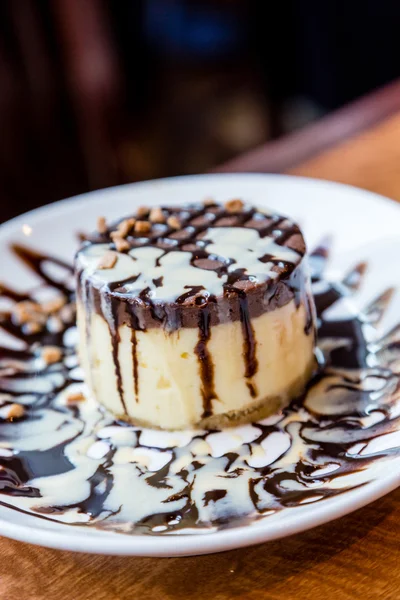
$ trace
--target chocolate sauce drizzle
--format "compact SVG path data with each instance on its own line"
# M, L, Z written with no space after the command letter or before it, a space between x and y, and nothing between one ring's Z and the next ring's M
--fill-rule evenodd
M319 290L315 297L320 324L319 347L325 358L325 367L310 384L306 394L280 413L260 422L234 429L206 432L163 432L128 426L118 422L90 399L80 405L67 406L64 395L73 386L81 386L73 344L69 339L74 333L73 324L64 323L62 332L44 331L31 337L12 321L9 313L2 314L1 327L27 344L23 351L2 346L0 353L0 430L0 496L2 505L48 520L60 521L82 527L93 526L125 533L170 534L180 530L191 532L201 529L207 531L242 525L309 502L319 502L364 485L382 473L400 453L400 447L383 444L386 435L400 428L400 358L399 325L382 337L366 342L363 329L377 323L388 306L391 294L385 291L357 317L349 316L339 321L325 321L323 312L340 298L351 293L362 270L357 265L338 286L323 279L323 264L328 256L315 251L310 257L313 276ZM63 355L61 363L45 366L40 361L40 345L50 342L59 346ZM25 262L52 288L51 275L42 276L43 262L52 260L24 248ZM1 410L11 402L19 402L26 407L26 415L10 422ZM58 279L53 286L72 302L74 292ZM20 295L3 286L4 296L15 301L33 297L29 294ZM202 328L207 339L209 325L205 308Z
M133 360L133 377L134 385L135 399L138 403L139 387L138 364L137 349L137 340L136 331L133 327L131 330L132 358Z
M257 371L258 363L256 356L256 340L249 313L247 296L243 293L239 293L240 313L244 342L245 372L245 377L248 379L247 384L249 390L252 397L256 397L257 393L254 384L250 381Z
M114 365L118 392L122 405L124 411L126 414L126 407L124 397L123 387L122 382L122 377L119 356L119 352L120 336L119 329L115 327L117 320L116 312L117 308L116 304L110 303L110 310L112 317L112 323L109 323L110 333L112 348L113 361ZM134 351L135 355L134 358L134 362L137 366L136 348L136 344L135 343Z
M73 274L73 269L71 265L60 259L51 257L32 249L19 244L14 244L10 247L16 255L26 264L28 268L37 274L48 285L66 294L71 292L74 288L71 278ZM57 278L47 272L46 267L49 266L56 266L61 268L65 273L63 277Z
M203 410L202 419L212 415L212 400L216 398L216 394L214 388L214 367L211 355L208 349L207 344L211 334L210 321L210 315L207 305L199 312L199 340L194 348L195 353L198 357L200 368L200 373L202 384Z

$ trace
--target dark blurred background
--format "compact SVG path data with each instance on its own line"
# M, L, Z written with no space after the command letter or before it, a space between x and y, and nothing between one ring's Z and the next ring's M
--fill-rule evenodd
M244 0L1 0L0 7L0 195L3 220L31 208L87 190L149 178L206 171L248 149L291 132L400 76L400 3L396 0L288 0L275 2Z

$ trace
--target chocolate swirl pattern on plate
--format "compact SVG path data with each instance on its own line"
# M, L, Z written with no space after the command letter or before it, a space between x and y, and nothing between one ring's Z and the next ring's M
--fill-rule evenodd
M209 532L250 522L305 503L318 502L364 484L373 479L387 457L400 454L398 443L400 404L399 383L400 361L400 328L396 327L382 338L365 341L364 328L376 325L390 300L390 293L385 292L358 316L336 321L324 320L324 311L344 295L350 294L360 283L364 267L358 266L339 283L326 282L321 275L326 255L318 250L312 259L315 298L319 316L319 347L326 360L325 369L310 384L306 394L281 412L251 425L210 432L187 431L165 432L130 426L117 421L91 399L82 400L81 393L86 394L74 349L76 334L70 310L57 309L42 325L42 330L27 334L9 313L2 314L1 326L4 330L28 343L24 349L1 348L0 383L2 405L0 409L0 495L2 504L46 519L88 527L93 526L129 533L163 534ZM52 286L52 278L43 266L52 260L17 246L16 252ZM61 360L45 365L41 349L43 344L57 346L62 354ZM54 287L61 292L70 308L74 293L62 283L63 277L54 281ZM19 295L3 286L2 293L12 302L31 299L31 294ZM9 409L14 403L25 408L22 416L9 417Z

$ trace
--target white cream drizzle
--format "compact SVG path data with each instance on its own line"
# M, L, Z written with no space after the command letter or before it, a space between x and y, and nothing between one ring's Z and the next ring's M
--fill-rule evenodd
M368 429L343 430L340 426L324 429L312 417L306 408L265 419L262 425L252 424L218 432L166 432L114 425L112 417L98 408L91 398L77 405L78 412L75 416L65 408L65 398L70 391L82 390L87 396L87 388L82 384L74 383L56 397L52 407L38 410L34 420L0 424L0 437L8 442L2 456L18 455L21 451L45 451L66 443L64 454L74 468L64 473L34 478L26 484L40 490L41 498L7 497L7 502L25 510L36 511L35 507L66 506L66 510L53 516L61 522L101 524L104 518L110 527L112 523L137 523L149 515L161 512L178 513L185 505L185 490L187 483L179 473L186 468L191 486L191 501L195 503L200 521L206 525L220 518L231 518L252 514L255 508L248 487L258 479L257 470L273 464L273 472L286 472L289 476L280 482L280 487L289 492L340 488L369 480L369 467L364 472L346 476L339 484L333 479L327 483L322 476L340 470L340 465L327 458L314 459L314 480L307 483L289 478L300 459L312 465L310 449L317 449L317 442L324 440L337 444L368 438ZM101 513L94 520L74 509L73 505L84 501L92 494L105 493L105 483L99 483L93 491L88 481L105 461L110 451L114 454L109 471L113 478L111 489L105 499ZM314 411L322 409L325 419L343 410L343 403L332 386L341 382L343 375L354 379L361 373L352 370L328 377L319 384L320 393L324 395L324 405L317 404L313 397L310 403ZM352 448L352 456L370 456L400 445L399 432L386 433ZM277 500L259 482L254 487L258 510L275 509ZM164 486L149 485L147 478L169 465ZM209 490L218 490L222 497L206 500ZM238 454L230 468L226 469L228 453ZM273 426L274 430L265 436L261 435L263 426ZM371 372L371 380L381 389L381 381ZM321 499L317 494L300 503ZM193 470L193 460L203 467ZM233 475L239 468L240 476Z
M132 249L128 254L119 253L115 266L110 269L98 269L99 260L109 248L109 244L90 244L82 249L78 255L78 263L84 271L84 278L91 277L94 284L98 286L137 277L136 281L126 284L124 295L138 296L143 289L150 288L149 297L154 301L174 301L192 287L201 286L210 294L221 296L228 277L225 273L219 277L215 271L198 268L190 264L193 255L189 252L171 250L165 254L164 250L149 246ZM250 228L217 227L207 229L202 239L211 241L206 247L208 253L220 258L233 261L228 267L228 272L243 268L255 283L261 283L278 276L272 269L274 262L261 262L260 258L269 254L276 260L286 261L297 265L301 259L300 254L286 247L276 244L273 237L260 237L258 232ZM162 285L157 287L153 281L162 278Z

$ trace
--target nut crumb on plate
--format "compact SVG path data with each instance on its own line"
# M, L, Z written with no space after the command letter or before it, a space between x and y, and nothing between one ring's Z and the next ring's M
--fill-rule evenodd
M24 416L25 414L25 410L23 406L19 404L13 403L6 407L5 412L5 418L8 419L20 418Z
M71 392L67 395L66 400L67 404L72 405L81 402L85 401L86 399L83 393L81 392Z
M37 321L31 321L24 324L23 329L24 334L29 335L33 335L38 333L42 331L43 329L43 324Z
M26 300L16 303L12 310L13 317L17 322L18 324L22 324L27 323L30 321L43 318L43 313L41 305L35 302Z
M67 300L65 296L59 296L57 297L52 299L46 302L43 302L41 306L42 311L48 314L53 313L58 311L66 304Z
M62 354L61 350L56 346L44 346L42 349L41 355L43 359L47 365L53 364L58 362L61 360Z

